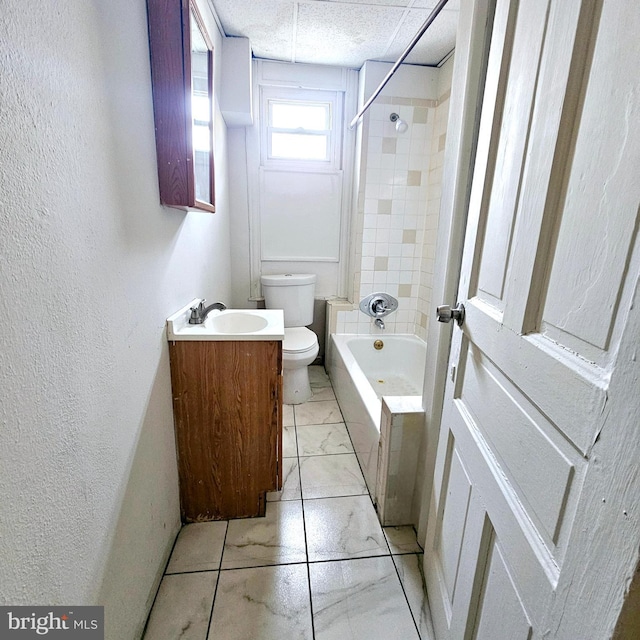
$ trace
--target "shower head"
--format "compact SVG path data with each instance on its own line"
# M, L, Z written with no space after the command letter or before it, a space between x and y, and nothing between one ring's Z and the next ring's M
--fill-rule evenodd
M403 120L400 117L397 113L392 113L390 116L390 121L395 123L395 128L398 133L405 133L408 129L408 124Z

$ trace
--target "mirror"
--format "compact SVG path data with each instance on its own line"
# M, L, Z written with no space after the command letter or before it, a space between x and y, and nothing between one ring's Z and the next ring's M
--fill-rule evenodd
M214 205L213 167L213 154L212 107L213 89L212 46L194 1L190 5L191 65L191 122L194 175L195 200L201 205Z
M213 76L213 46L194 0L148 0L148 14L151 72L158 167L160 202L164 205L187 211L194 209L215 212L213 122L214 91Z

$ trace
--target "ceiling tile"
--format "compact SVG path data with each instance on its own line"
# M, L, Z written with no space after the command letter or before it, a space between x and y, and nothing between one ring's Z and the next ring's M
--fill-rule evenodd
M432 9L438 4L437 0L415 0L413 4L412 3L412 8L425 8ZM444 6L443 10L448 11L459 11L460 7L460 0L449 0L445 6Z
M398 7L403 8L408 6L411 4L411 0L299 0L300 3L308 2L312 3L325 1L349 5L376 5L392 7Z
M405 13L396 9L380 6L349 4L334 2L317 2L299 4L295 48L295 61L339 65L360 68L366 59L379 59L385 52L395 27Z
M293 52L294 3L290 0L214 0L214 6L226 35L231 36L243 36L249 38L253 52L256 57L278 60L291 61Z
M260 58L360 68L365 60L395 61L423 23L437 0L210 0L214 6L226 35L246 37L250 39L254 55ZM437 65L454 47L458 12L453 10L459 6L459 0L450 1L407 59L407 63Z
M454 48L458 17L457 12L448 11L440 13L406 59L405 63L435 66ZM394 61L398 58L421 27L428 15L427 11L411 10L405 18L384 59L386 61Z

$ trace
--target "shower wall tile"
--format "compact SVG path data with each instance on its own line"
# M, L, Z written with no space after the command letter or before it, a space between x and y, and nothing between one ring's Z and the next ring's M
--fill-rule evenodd
M434 117L432 137L430 144L430 162L428 172L428 188L426 214L424 221L424 234L422 239L421 252L422 259L418 292L419 311L417 315L416 332L420 337L425 338L432 313L432 303L431 298L436 249L436 244L442 185L442 177L450 92L448 88L440 98L438 106L434 110Z
M392 199L379 199L377 202L377 214L391 214L392 208Z
M378 335L384 332L372 320L358 310L357 305L360 299L380 289L399 299L399 310L385 318L385 333L415 333L425 338L431 303L430 299L442 177L442 168L446 138L448 88L441 101L380 96L362 119L362 146L353 250L354 260L353 293L356 310L337 312L336 329L340 332ZM393 111L410 126L406 133L398 133L389 118Z
M416 231L409 229L404 229L402 233L402 244L409 244L414 245L416 242Z
M392 137L385 137L381 139L381 149L382 153L387 154L397 154L397 139Z
M413 116L412 120L415 125L421 123L426 124L428 121L428 112L429 114L428 108L424 107L416 107L413 112Z

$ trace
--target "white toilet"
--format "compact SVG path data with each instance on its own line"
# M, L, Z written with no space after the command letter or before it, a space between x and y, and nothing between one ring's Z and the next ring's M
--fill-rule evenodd
M260 278L266 309L283 309L284 317L285 335L283 345L283 403L288 404L298 404L308 401L312 394L309 382L308 367L317 357L319 350L318 338L315 333L306 327L313 322L314 296L316 278L315 274L283 274L279 275L265 275Z

